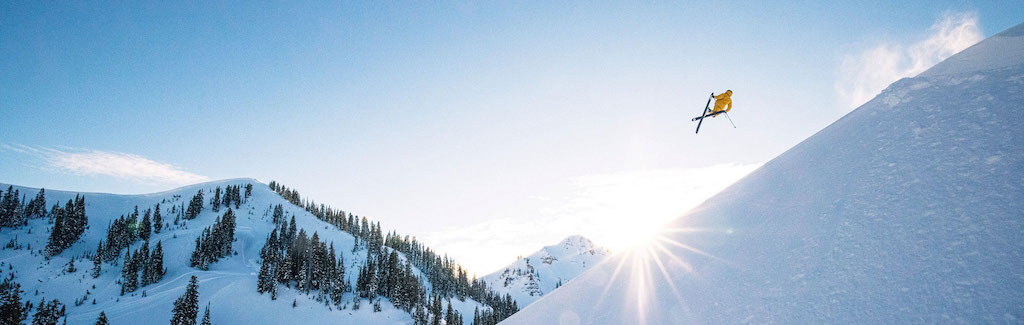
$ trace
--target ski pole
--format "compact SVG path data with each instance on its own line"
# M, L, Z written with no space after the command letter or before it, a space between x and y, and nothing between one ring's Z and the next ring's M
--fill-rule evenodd
M731 119L727 113L726 111L725 113L724 113L727 118L734 127L735 129L736 127L736 126Z

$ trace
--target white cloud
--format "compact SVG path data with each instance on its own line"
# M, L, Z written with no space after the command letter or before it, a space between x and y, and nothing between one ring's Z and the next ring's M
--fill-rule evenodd
M453 255L465 266L476 272L492 271L512 261L516 256L531 253L546 245L551 245L570 235L579 234L592 239L596 244L610 248L614 253L644 240L668 223L757 168L761 164L724 164L700 168L673 168L649 170L638 170L580 177L571 180L571 190L562 197L547 197L537 211L515 211L508 214L516 216L491 219L480 223L428 234L421 239L430 246Z
M139 183L156 184L186 185L209 180L209 178L182 170L172 165L155 161L133 154L92 150L65 150L43 147L35 147L19 145L14 146L3 144L3 149L34 156L43 160L46 167L54 168L61 171L90 176L97 175L114 177Z
M835 84L835 89L843 105L851 109L858 107L875 96L888 85L902 78L915 76L945 59L982 40L983 35L978 24L977 15L970 13L951 13L945 15L930 27L928 37L908 45L885 42L855 55L849 55L844 57L838 71L838 78Z

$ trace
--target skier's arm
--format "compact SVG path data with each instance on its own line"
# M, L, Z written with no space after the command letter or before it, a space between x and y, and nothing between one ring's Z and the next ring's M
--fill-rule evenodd
M732 106L732 102L730 101L727 106L727 108L723 111L728 112L730 111Z

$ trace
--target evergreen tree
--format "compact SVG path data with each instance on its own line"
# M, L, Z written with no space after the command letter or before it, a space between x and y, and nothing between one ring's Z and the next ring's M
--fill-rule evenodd
M184 219L189 220L193 219L199 215L203 208L203 195L202 190L199 190L195 196L194 195L192 199L189 204L187 211L185 212Z
M305 261L306 268L309 274L307 281L308 281L308 288L316 289L320 289L320 282L324 277L325 270L322 262L323 257L326 253L321 254L318 232L314 232L307 250Z
M0 284L0 324L22 324L26 318L29 310L28 306L21 303L21 286L11 278L5 278Z
M93 258L94 266L91 274L93 278L97 278L101 272L102 259L103 253L103 241L101 240L98 245L96 252Z
M137 229L139 224L138 217L139 215L137 206L135 206L134 211L130 213L127 220L128 230L126 233L126 242L129 244L134 242L138 237L138 233Z
M210 227L205 228L201 235L196 240L196 248L190 260L190 266L198 268L202 270L207 270L209 263L215 262L219 259L230 255L232 250L232 244L234 240L234 233L236 225L235 216L232 209L229 207L222 218L218 217L214 224Z
M8 221L7 214L7 200L8 196L4 194L5 192L0 188L0 229L5 226ZM13 189L13 186L9 186L9 191Z
M413 314L414 324L419 325L427 325L429 321L428 320L428 316L425 309L422 305L417 305Z
M75 262L74 257L74 255L68 263L65 271L68 273L73 273L77 271L77 270L74 263Z
M40 190L36 197L32 200L26 205L24 213L26 219L37 218L41 218L46 217L46 208L45 189L40 189Z
M220 207L221 203L221 188L218 186L215 191L215 195L214 196L211 200L211 207L212 211L217 212L219 212Z
M195 241L195 247L190 259L190 266L205 270L207 268L206 263L205 257L203 254L203 248L200 237L197 237Z
M21 200L19 198L20 194L18 190L12 188L13 186L9 186L7 190L0 199L0 228L5 227L15 227L22 223L23 216L23 209Z
M154 233L160 233L162 229L163 225L163 221L161 216L160 205L161 204L157 203L154 209L153 218L153 229Z
M78 239L84 231L88 224L88 220L86 215L85 206L85 196L78 197L76 194L77 201L74 205L74 218L71 220L74 220L73 237L72 242Z
M85 204L83 196L76 196L74 200L69 200L63 209L54 207L55 221L46 249L47 256L53 256L58 254L65 249L69 247L80 238L87 225L87 218L85 212Z
M338 256L336 263L331 275L330 294L332 302L339 305L347 288L347 283L345 280L345 274L344 259L342 256ZM334 248L332 242L330 254L332 258L335 256Z
M456 313L452 308L451 302L449 301L448 301L446 310L444 318L445 320L445 324L450 325L457 323L455 317Z
M152 265L152 256L148 250L148 241L144 243L144 244L140 251L136 253L135 257L140 259L140 262L136 269L141 269L142 275L139 281L139 286L142 287L152 283L154 275L152 274L153 270Z
M210 316L210 305L208 302L208 304L205 308L204 315L201 322L201 325L211 325Z
M275 228L270 235L261 251L262 262L260 272L258 276L257 290L260 294L270 292L272 300L276 300L277 291L276 284L280 251L277 236L277 229Z
M232 192L232 196L235 204L235 208L236 210L240 208L241 201L242 201L240 192L240 187L239 185L235 185L233 190Z
M107 261L115 261L119 256L121 249L127 247L137 239L139 234L135 221L135 212L129 214L129 218L125 218L123 215L119 218L114 220L108 228L105 245L102 256L102 260Z
M109 324L105 312L101 311L95 325L107 325Z
M162 245L160 241L158 241L148 260L146 268L144 271L144 277L148 278L147 283L150 284L159 282L162 278L164 274L163 259Z
M286 243L289 247L294 243L295 237L297 233L297 227L295 217L295 215L292 215L291 220L288 226L288 234L287 239L282 243Z
M279 204L274 207L273 215L272 216L272 220L274 224L281 224L279 223L286 221L284 220L283 219L283 209L282 205Z
M121 294L133 292L138 288L138 275L136 265L138 259L131 257L130 250L126 250L122 267L122 287ZM136 253L137 258L138 253Z
M198 282L196 276L192 276L185 293L174 302L174 307L172 311L172 317L170 321L172 325L195 325L198 311Z
M139 237L144 240L148 240L150 236L152 226L150 217L151 213L150 210L146 210L143 218L139 224Z
M431 325L441 325L442 309L441 300L440 296L436 295L433 297L433 301L430 308L431 318Z
M37 309L36 313L33 314L33 318L32 325L54 325L58 324L59 320L65 316L65 306L58 300L55 299L48 303L41 302Z
M66 222L65 211L64 209L56 209L54 225L46 247L46 252L47 256L53 256L63 250L64 242L66 236L64 233L66 232L65 227Z

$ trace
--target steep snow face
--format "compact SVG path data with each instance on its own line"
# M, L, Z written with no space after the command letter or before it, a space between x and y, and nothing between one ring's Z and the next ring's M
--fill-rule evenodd
M610 255L608 250L597 246L585 237L575 235L566 238L556 245L547 246L527 257L522 257L503 269L483 277L489 287L502 294L509 293L521 308L532 303L545 294L550 292L563 285L586 270L602 261Z
M199 286L200 318L204 305L211 303L211 321L218 324L290 324L295 323L412 324L411 316L382 299L382 312L373 312L369 302L364 299L360 310L334 308L314 300L316 294L306 295L280 285L277 301L256 292L257 275L260 269L260 251L273 227L271 206L281 204L288 219L294 214L297 225L311 235L316 231L321 241L329 242L345 260L346 277L353 286L367 252L364 245L353 251L355 238L283 199L264 184L252 179L233 179L192 185L165 192L141 195L120 195L97 193L84 193L89 224L81 239L62 253L47 259L40 254L47 242L51 227L45 219L32 219L26 227L0 229L0 246L15 240L23 249L0 249L0 276L5 277L14 272L23 290L22 299L37 303L41 298L58 299L67 306L68 324L93 324L102 310L112 324L155 324L169 322L174 301L183 294L191 276L198 276ZM94 262L82 257L94 252L112 220L130 213L136 205L142 212L160 202L163 221L172 225L150 239L150 250L159 240L163 247L166 275L157 283L142 287L133 293L120 296L121 265L107 262L102 265L102 273L97 279L89 276ZM251 197L235 211L237 223L232 255L211 264L208 271L202 271L188 266L197 238L226 208L214 213L209 203L214 187L254 184ZM202 213L179 226L173 225L172 206L188 205L189 200L202 189L206 199ZM79 193L46 189L47 208L56 203L62 204ZM474 308L486 308L470 299L463 301L452 299L453 306L463 314L472 316ZM39 192L37 188L14 187L31 199ZM78 271L67 273L65 267L73 257ZM143 244L140 240L129 246L134 252ZM352 301L353 293L346 293L344 301ZM5 192L8 185L0 184ZM76 301L85 302L76 307Z
M506 320L505 324L603 324L768 323L791 324L843 323L864 324L899 323L1021 323L1024 319L1024 179L1024 60L1021 56L1023 24L952 57L918 77L898 81L869 102L783 154L672 223L647 248L616 255Z

